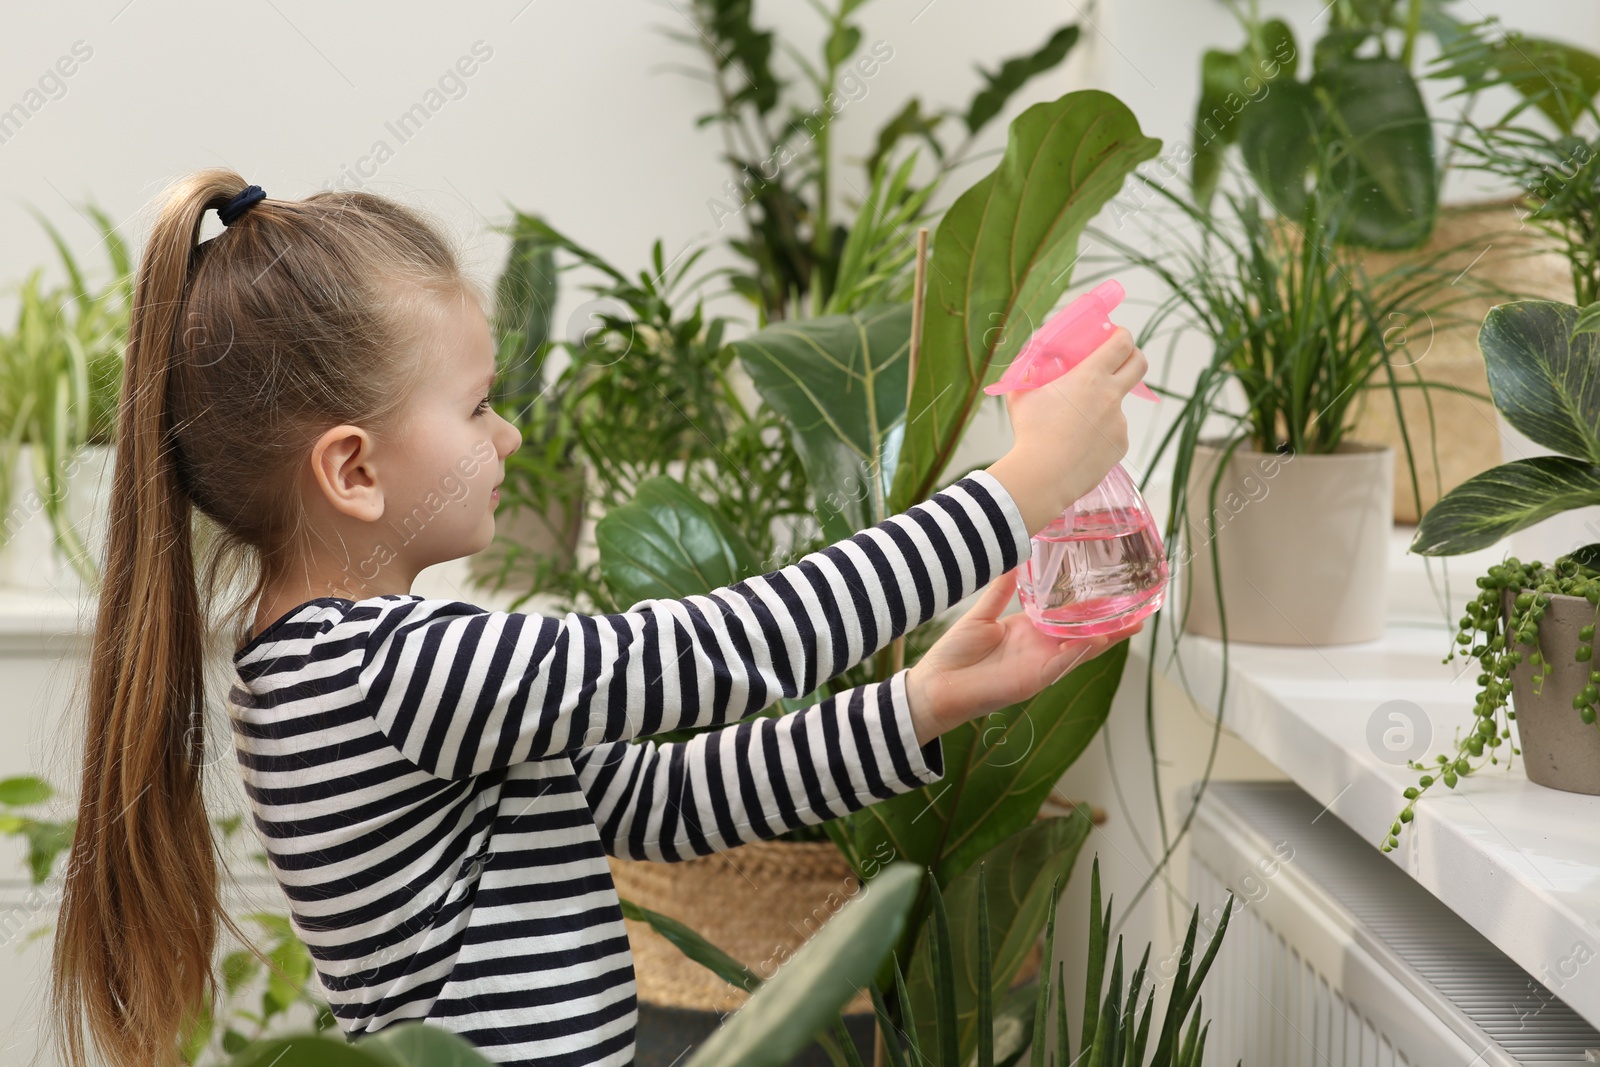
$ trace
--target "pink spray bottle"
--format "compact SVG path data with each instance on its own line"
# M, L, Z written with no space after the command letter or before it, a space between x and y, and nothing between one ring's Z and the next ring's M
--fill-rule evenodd
M1092 489L1032 538L1031 557L1022 563L1017 590L1024 609L1039 629L1059 637L1087 637L1119 630L1155 612L1162 605L1169 575L1168 562L1152 515L1128 473L1118 464ZM984 390L992 396L1016 389L1038 387L1062 375L1100 346L1114 329L1108 314L1125 296L1119 283L1111 279L1080 296L1036 331L998 381ZM1130 392L1150 400L1159 399L1142 381Z

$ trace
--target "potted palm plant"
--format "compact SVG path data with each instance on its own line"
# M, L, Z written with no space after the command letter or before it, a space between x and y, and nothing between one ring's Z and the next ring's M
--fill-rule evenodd
M87 210L94 218L111 262L112 277L103 287L91 287L68 245L49 220L34 212L48 232L67 271L67 286L44 288L40 269L18 286L19 310L15 329L0 336L0 515L0 585L37 593L57 592L74 599L98 587L97 544L103 521L115 417L133 276L126 247L108 216L90 204Z
M1227 213L1210 210L1149 181L1156 203L1175 204L1177 220L1194 224L1198 239L1179 238L1169 212L1152 211L1144 221L1149 241L1096 232L1118 261L1150 270L1170 292L1143 327L1141 344L1158 335L1169 317L1185 314L1213 351L1149 462L1153 469L1172 448L1173 475L1167 537L1181 537L1183 629L1205 636L1267 644L1314 645L1375 640L1384 631L1386 555L1392 519L1394 455L1390 445L1351 437L1355 406L1364 391L1387 388L1395 399L1404 386L1447 387L1402 381L1390 356L1395 347L1395 323L1417 318L1417 305L1429 301L1436 321L1444 321L1452 302L1477 291L1477 282L1451 286L1456 276L1437 262L1448 251L1399 261L1374 276L1339 238L1353 204L1345 190L1314 186L1296 219L1270 215L1253 192L1221 192Z
M1568 45L1464 22L1453 15L1455 3L1414 0L1328 4L1323 32L1313 46L1314 62L1303 63L1294 33L1282 19L1262 18L1255 0L1246 9L1230 0L1246 36L1238 51L1209 50L1204 54L1191 171L1196 203L1206 209L1212 200L1227 149L1235 144L1253 182L1282 215L1295 219L1305 207L1308 185L1346 185L1354 195L1339 241L1356 249L1372 276L1413 253L1432 258L1445 247L1458 248L1449 265L1507 289L1507 296L1571 300L1556 241L1523 223L1516 199L1440 204L1443 181L1461 146L1454 137L1436 154L1434 126L1444 124L1431 114L1419 88L1417 45L1424 34L1435 39L1441 54L1424 76L1452 87L1446 98L1467 96L1453 127L1465 126L1476 95L1496 78L1531 97L1547 90L1542 70L1595 70L1600 60ZM1398 522L1414 523L1446 490L1501 461L1500 441L1473 428L1495 417L1474 338L1489 301L1480 300L1450 328L1432 318L1436 309L1424 300L1392 331L1410 340L1393 354L1410 377L1452 388L1409 392L1396 407L1369 395L1358 398L1352 431L1362 439L1404 450L1406 428L1427 421L1436 446L1409 458L1417 473L1414 487L1397 466L1393 514ZM1319 153L1318 140L1329 135L1346 149L1332 158Z

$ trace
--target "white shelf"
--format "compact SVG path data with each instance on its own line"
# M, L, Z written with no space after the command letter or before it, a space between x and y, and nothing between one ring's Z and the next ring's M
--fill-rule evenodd
M1386 701L1408 701L1420 708L1432 730L1432 744L1422 758L1454 753L1455 732L1472 724L1479 664L1461 654L1445 665L1465 603L1478 592L1474 579L1514 552L1502 545L1465 556L1425 559L1406 552L1416 527L1397 524L1391 544L1388 624L1381 641L1315 648L1229 643L1224 728L1252 747L1372 845L1375 851L1403 805L1402 789L1415 784L1416 772L1383 760L1368 740L1369 720ZM1437 784L1424 795L1389 858L1592 1024L1600 1025L1600 798L1552 790L1527 781L1518 757L1513 768L1491 766L1464 779L1453 792ZM1180 605L1163 613L1157 666L1204 711L1214 716L1222 683L1221 641L1186 633L1172 652ZM1135 638L1133 653L1147 657L1153 630L1149 626ZM1444 570L1449 574L1449 611L1441 598ZM1440 589L1430 589L1425 567L1431 568Z

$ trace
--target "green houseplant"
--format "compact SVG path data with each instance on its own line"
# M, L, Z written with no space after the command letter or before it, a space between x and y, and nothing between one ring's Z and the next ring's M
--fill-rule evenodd
M98 482L108 463L131 297L132 273L126 245L103 210L88 205L110 260L111 280L93 288L65 239L45 217L33 212L49 234L69 278L65 286L44 288L40 268L18 286L19 310L15 328L0 337L0 512L9 517L0 527L0 580L45 590L76 581L91 590L98 587L98 568L80 530L92 505L73 499ZM68 569L60 572L53 559L64 559Z
M1154 155L1160 143L1141 135L1131 113L1109 94L1084 90L1029 108L1014 121L1000 166L961 195L944 215L934 236L916 375L908 367L913 308L906 304L871 305L848 314L773 324L731 344L764 400L782 414L808 477L824 542L898 513L942 485L949 459L971 420L983 385L994 381L1069 283L1078 235L1139 162ZM932 868L941 886L948 886L982 856L1031 830L1046 795L1103 723L1126 658L1125 645L1106 653L1032 699L942 737L949 772L939 791L917 790L822 825L860 877L873 856L888 854ZM602 567L622 603L649 596L704 593L725 576L744 577L726 562L755 559L705 502L657 485L658 492L608 512L597 528ZM896 668L891 647L830 682L842 688L888 677ZM638 531L679 528L691 522L703 533L704 560ZM930 913L926 894L919 897L897 951L916 974L917 939ZM834 492L847 472L865 480L868 492ZM1032 733L1033 740L1019 761L1003 745ZM1027 185L1031 173L1056 175L1047 185ZM1016 273L990 270L994 263L1024 264ZM906 411L926 409L930 417L908 421ZM836 398L821 419L818 397ZM1022 944L1038 936L1042 913ZM971 916L955 916L958 927L971 928Z
M1480 663L1474 725L1456 740L1455 753L1411 765L1423 773L1382 846L1393 848L1420 795L1438 782L1453 789L1461 777L1500 761L1501 747L1510 737L1509 721L1517 720L1520 749L1529 779L1536 783L1579 792L1600 793L1600 732L1596 732L1596 675L1592 668L1595 606L1600 602L1600 544L1590 544L1545 563L1509 557L1476 580L1481 593L1467 606L1446 663L1459 652ZM1497 408L1508 421L1534 441L1559 453L1512 461L1472 479L1447 495L1420 525L1410 550L1423 555L1446 556L1483 548L1520 529L1571 508L1600 503L1600 402L1590 381L1600 342L1593 331L1600 307L1580 308L1549 301L1517 301L1493 308L1479 335Z
M1085 995L1077 1054L1073 1055L1062 962L1052 982L1048 947L1041 980L998 1003L980 994L975 1062L993 1067L1044 1066L1048 1054L1054 1063L1117 1063L1140 1067L1198 1067L1203 1058L1209 1024L1202 1025L1203 1004L1197 995L1222 943L1233 907L1231 895L1200 959L1195 959L1199 909L1192 912L1172 988L1159 1020L1155 1020L1155 981L1145 988L1150 946L1125 982L1121 937L1107 972L1111 905L1102 909L1097 857L1092 872ZM686 1067L778 1067L815 1037L841 1067L862 1067L837 1012L860 984L868 983L902 929L920 878L912 863L895 862L850 902L766 982L733 958L668 917L652 916L694 959L732 984L751 988L753 997L686 1060ZM297 1035L257 1041L239 1050L229 1067L263 1067L275 1063L362 1067L472 1067L487 1063L470 1045L445 1030L419 1023L403 1023L351 1045L321 1035ZM952 966L955 936L935 878L925 879L934 901L936 951L933 960L932 1040L923 1042L921 1029L911 1020L886 1047L890 1067L961 1067L954 1004L966 977ZM993 934L986 877L979 866L975 936L986 943ZM1052 945L1059 877L1051 885L1046 944ZM979 955L975 982L980 991L990 987L987 955ZM1056 1021L1056 1048L1047 1050L1042 1020L1052 1015ZM909 1000L905 976L895 963L894 984L902 1000ZM894 1026L875 987L874 1008L886 1026ZM1014 1016L1018 1005L1031 1007L1023 1020Z
M528 472L590 465L599 560L579 578L552 574L539 591L581 596L598 607L619 607L648 597L689 595L767 570L907 508L950 479L949 458L970 423L982 385L994 380L1066 287L1078 232L1159 142L1141 136L1126 109L1104 93L1078 93L1030 110L1012 124L1005 160L947 210L935 236L919 369L910 374L910 229L925 219L929 192L961 159L975 134L1028 78L1061 61L1074 35L1062 32L1037 51L985 73L986 87L960 117L967 136L952 152L939 143L940 116L909 104L881 134L866 184L827 176L827 145L791 106L785 131L817 158L744 186L741 216L753 229L733 247L747 262L725 282L752 299L764 329L722 344L723 321L702 314L695 284L677 290L689 267L656 256L655 270L629 278L538 218L518 214L516 230L601 276L582 337L549 338L538 359L563 349L568 366L537 383L546 395L502 397L503 406L539 413L528 421L556 427L548 448L530 450ZM868 814L783 835L793 845L831 844L859 877L885 852L930 863L946 885L985 851L1033 823L1048 792L1103 722L1126 654L1119 649L1033 701L945 739L947 752L960 752L962 788L934 804L939 817L912 822L930 798L917 794ZM695 10L723 21L699 27L719 48L717 77L751 92L720 93L717 114L733 145L764 144L755 127L784 108L762 105L766 41L749 21L748 5L705 5ZM828 683L831 692L886 677L938 635L934 624ZM856 3L832 10L821 70L837 76L861 40L849 23ZM835 178L863 198L846 227L820 205L785 215L797 191L823 199ZM936 158L932 181L914 181L916 157L894 161L895 146L906 137L918 138ZM800 268L773 269L775 250L794 250L793 232L772 229L779 220L804 236ZM1001 746L1037 729L1047 734L1016 767ZM908 960L930 905L920 896L900 949ZM1061 176L1050 193L1023 197L1030 172ZM1011 279L991 278L986 265L1011 259L1027 264ZM849 398L819 421L815 396ZM647 404L650 410L624 432L619 420ZM750 157L729 152L732 164L748 177ZM929 410L928 419L907 420L908 403ZM688 315L675 310L685 293L695 294ZM770 527L787 522L786 536L775 538ZM874 403L858 400L869 382Z

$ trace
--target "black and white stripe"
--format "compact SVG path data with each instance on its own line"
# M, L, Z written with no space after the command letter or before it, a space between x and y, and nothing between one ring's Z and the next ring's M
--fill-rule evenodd
M255 824L337 1020L347 1033L372 1032L398 1020L428 1018L469 1038L495 1062L546 1065L630 1064L637 1007L632 959L605 855L660 861L688 859L836 817L943 777L940 741L917 746L902 671L886 681L856 687L787 716L751 718L779 697L801 697L1018 564L1030 541L1016 503L994 476L980 469L901 514L782 568L697 597L644 600L623 613L553 617L488 610L457 601L393 594L353 601L325 596L298 606L238 651L230 704L236 748ZM721 725L681 743L633 742L649 733Z

